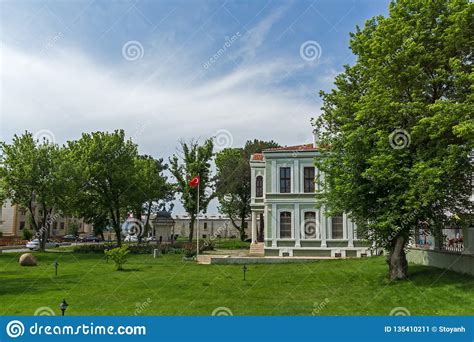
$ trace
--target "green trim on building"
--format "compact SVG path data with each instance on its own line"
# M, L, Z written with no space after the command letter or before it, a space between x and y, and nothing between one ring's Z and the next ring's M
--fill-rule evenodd
M321 241L302 240L301 240L300 243L302 248L303 247L321 247Z
M369 241L365 240L356 240L352 243L354 243L354 247L370 247L370 245L371 245Z
M357 257L357 251L355 250L346 250L346 257Z
M279 250L275 249L265 249L265 256L279 256Z
M295 242L293 241L277 241L277 247L293 247L295 246Z
M346 240L336 241L332 241L328 240L327 243L327 247L331 248L332 247L348 247L348 241Z
M331 250L310 250L300 249L296 249L294 250L293 251L293 256L306 256L325 257L331 257Z

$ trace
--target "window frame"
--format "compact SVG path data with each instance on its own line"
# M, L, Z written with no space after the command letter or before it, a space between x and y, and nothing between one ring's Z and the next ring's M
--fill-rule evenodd
M318 222L318 212L315 210L306 210L302 211L302 239L307 240L321 240L321 227L319 223ZM314 220L315 230L314 237L308 237L306 234L306 224L305 226L306 220L306 215L309 214L314 214Z
M315 186L316 168L313 166L303 166L303 192L306 193L314 193L316 189ZM313 174L312 173L312 177L307 177L306 172L307 169L311 169ZM312 184L312 191L310 186L309 190L307 190L307 183L308 181L311 185Z
M255 179L255 197L258 198L262 198L263 196L263 176L261 175L257 175Z
M331 217L331 239L338 240L343 240L344 238L344 217L343 213L340 213L340 214L332 216ZM335 228L334 220L340 218L340 227L341 225L340 233L340 237L335 237L334 234L335 231L334 226ZM339 224L339 222L336 223Z
M294 212L291 210L286 209L282 209L278 211L278 238L281 239L293 239L293 235L294 235L293 231L294 221L293 223L294 217ZM289 236L287 236L283 237L281 233L282 231L282 215L284 214L289 214Z
M279 169L279 193L291 193L292 191L292 184L291 180L292 174L292 168L289 166L280 166ZM283 170L288 171L288 175L285 175L284 179L282 176L282 172Z

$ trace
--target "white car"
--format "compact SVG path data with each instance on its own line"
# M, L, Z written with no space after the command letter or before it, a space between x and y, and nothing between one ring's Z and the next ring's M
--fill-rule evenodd
M40 248L40 244L39 239L33 239L26 244L26 248L27 248L31 250L39 250ZM58 243L48 240L45 247L48 248L52 248L59 247L59 243Z
M124 240L124 242L138 242L138 237L135 235L127 235Z

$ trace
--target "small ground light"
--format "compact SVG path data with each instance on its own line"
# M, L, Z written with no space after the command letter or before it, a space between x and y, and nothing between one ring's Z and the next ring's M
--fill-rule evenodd
M66 310L69 305L65 300L64 298L63 300L60 304L59 306L62 313L62 316L64 316Z
M246 273L248 269L247 269L246 265L243 266L243 270L244 282L246 279Z
M54 264L55 270L55 274L57 277L58 272L58 268L59 264L57 260L56 260Z

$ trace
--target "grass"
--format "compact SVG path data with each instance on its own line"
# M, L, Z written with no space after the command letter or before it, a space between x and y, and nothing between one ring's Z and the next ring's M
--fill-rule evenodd
M214 240L215 249L249 249L250 247L250 242L245 242L241 241L238 239L231 239L223 240L219 241L219 239Z
M19 254L0 254L0 315L32 315L39 307L49 307L59 314L58 304L64 297L70 305L67 311L68 315L209 315L217 308L224 306L237 315L388 315L393 308L402 307L410 311L412 315L471 315L474 304L474 278L430 267L410 265L410 280L392 283L386 279L387 268L384 259L380 257L344 260L323 260L311 263L248 265L247 281L243 281L242 265L198 265L193 262L184 262L181 255L168 255L155 259L147 255L131 255L124 271L116 271L112 262L106 263L103 254L77 254L65 251L57 252L35 253L39 261L39 267L20 267L17 262ZM55 277L53 263L57 259L59 263L59 275Z

